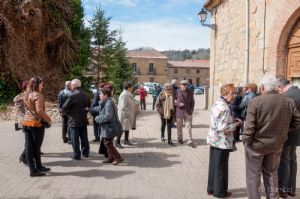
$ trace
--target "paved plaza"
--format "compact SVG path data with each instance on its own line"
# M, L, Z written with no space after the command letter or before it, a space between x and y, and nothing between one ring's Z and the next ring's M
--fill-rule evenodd
M62 143L60 124L56 124L46 132L42 150L45 154L42 158L44 165L51 168L51 172L46 177L36 178L29 177L29 169L18 161L19 156L24 147L24 137L22 133L13 131L13 121L0 122L0 194L0 198L28 198L32 199L45 198L83 198L100 199L104 198L113 199L194 199L214 198L206 194L208 168L208 160L209 148L206 144L206 137L209 125L209 112L201 110L203 106L203 96L196 96L196 108L193 120L193 136L198 148L192 148L186 145L188 135L184 133L185 145L177 144L176 128L172 130L172 138L177 146L171 146L160 141L160 119L156 111L151 111L151 97L148 97L147 111L141 111L137 123L137 130L130 132L130 136L135 145L118 150L126 161L117 166L102 164L104 157L97 154L99 143L90 143L91 147L90 157L76 162L70 158L72 150L71 145ZM229 191L233 192L232 198L247 198L246 188L244 151L242 144L238 144L238 151L231 153L229 161ZM89 140L93 140L93 133L92 126L88 126ZM296 193L300 195L299 188ZM298 183L300 179L298 174Z

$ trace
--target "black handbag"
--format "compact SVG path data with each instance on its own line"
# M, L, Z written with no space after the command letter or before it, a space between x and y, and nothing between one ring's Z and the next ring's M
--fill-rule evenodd
M17 131L22 130L22 129L21 125L17 122L13 125L15 125L15 131Z
M106 127L107 135L108 133L111 137L115 137L121 135L122 135L123 131L122 125L120 121L117 116L115 105L113 103L113 107L114 115L115 116L113 121L107 123L106 125L107 129Z

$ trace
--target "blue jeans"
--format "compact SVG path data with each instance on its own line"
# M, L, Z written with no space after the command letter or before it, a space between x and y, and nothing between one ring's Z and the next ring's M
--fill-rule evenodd
M296 191L296 186L297 166L296 147L297 146L285 146L282 151L280 163L278 171L279 188L279 191L284 192L291 192L295 193Z
M34 127L28 127L24 126L23 129L23 130L25 137L25 156L29 167L30 173L37 172L37 170L41 168L42 167L40 150L43 142L45 129L44 128Z
M87 130L87 126L82 126L84 127L70 127L70 132L72 141L73 153L74 153L73 156L75 158L80 158L81 156L81 152L82 150L82 154L85 156L88 156L89 154L90 148L88 140ZM81 141L81 150L80 152L80 143ZM80 137L80 141L79 140Z

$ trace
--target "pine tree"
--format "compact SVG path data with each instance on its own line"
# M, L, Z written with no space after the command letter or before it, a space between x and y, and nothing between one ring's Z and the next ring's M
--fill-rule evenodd
M125 42L123 42L119 32L119 36L115 43L114 48L114 56L112 65L108 68L108 75L109 79L113 82L114 90L114 95L119 96L123 89L123 84L124 82L129 80L133 82L134 84L135 80L135 79L133 75L133 69L128 60L126 56L127 49L125 47Z
M105 15L105 11L101 9L100 5L99 8L97 8L92 20L91 21L91 25L92 43L96 51L96 60L97 64L96 65L98 71L97 78L97 82L102 81L105 79L104 75L106 70L104 69L107 67L111 64L113 54L113 50L116 36L118 32L114 30L110 31L109 28L111 17L106 17Z

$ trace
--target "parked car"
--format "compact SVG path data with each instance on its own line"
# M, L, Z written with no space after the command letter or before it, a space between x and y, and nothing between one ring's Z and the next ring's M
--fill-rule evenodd
M195 95L200 94L204 94L204 88L198 87L197 87L194 89L194 93Z
M155 86L160 84L153 82L144 82L143 85L144 83L144 87L147 92L147 93L152 94L152 93L155 89Z
M92 84L89 89L94 95L97 91L97 89L96 85Z

